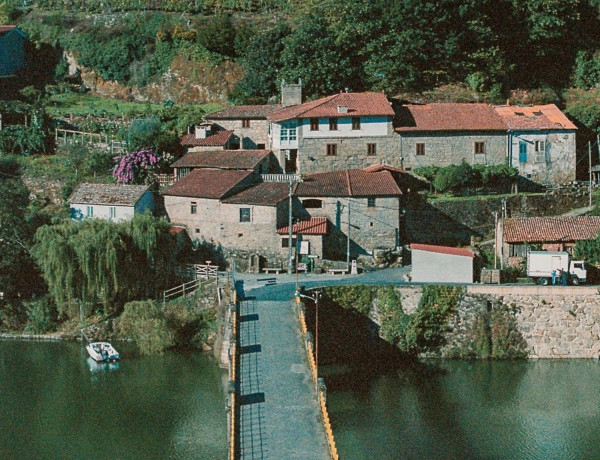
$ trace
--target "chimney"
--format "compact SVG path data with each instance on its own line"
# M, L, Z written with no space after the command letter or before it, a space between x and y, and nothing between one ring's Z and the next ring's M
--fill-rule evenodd
M506 100L506 106L510 106L510 100L508 97Z
M285 107L302 104L302 82L300 78L297 84L286 84L286 82L282 80L281 87L281 106Z
M202 125L197 125L195 128L195 138L198 139L204 139L208 137L210 135L211 131L211 125L209 124L200 124Z

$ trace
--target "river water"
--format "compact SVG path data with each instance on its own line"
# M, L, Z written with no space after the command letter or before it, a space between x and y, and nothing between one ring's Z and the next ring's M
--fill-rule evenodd
M600 459L600 362L595 360L480 361L448 360L415 361L406 359L373 333L373 324L362 316L326 306L320 311L319 346L320 376L324 377L327 387L327 401L340 457L348 460L447 459ZM309 322L310 329L314 330L314 322ZM308 310L309 320L314 311Z
M223 459L227 457L225 397L223 387L224 374L213 357L204 355L168 353L157 357L140 357L122 344L115 344L123 359L119 364L98 364L89 359L83 345L72 343L55 343L0 341L0 459L15 459Z

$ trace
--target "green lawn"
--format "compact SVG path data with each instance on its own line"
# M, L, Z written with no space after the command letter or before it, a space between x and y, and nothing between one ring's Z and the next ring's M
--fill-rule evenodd
M157 104L135 102L130 102L102 97L88 93L83 94L79 93L65 93L51 96L47 102L47 109L50 115L57 118L68 117L71 113L75 116L83 116L87 115L107 117L119 117L125 115L144 113L151 113L160 110L164 106ZM199 106L207 113L213 112L224 108L223 104L210 103Z

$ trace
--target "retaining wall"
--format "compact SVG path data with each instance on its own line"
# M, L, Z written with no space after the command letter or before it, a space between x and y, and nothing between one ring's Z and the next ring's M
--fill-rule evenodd
M488 304L509 306L514 315L518 330L527 344L527 354L529 358L600 358L600 296L598 287L581 286L575 287L541 286L506 286L474 285L466 287L466 294L457 309L459 321L453 320L453 330L449 335L459 336L462 328L466 327L464 318L468 318L464 310L474 310L486 308ZM408 314L415 310L421 295L421 286L399 287L403 308Z

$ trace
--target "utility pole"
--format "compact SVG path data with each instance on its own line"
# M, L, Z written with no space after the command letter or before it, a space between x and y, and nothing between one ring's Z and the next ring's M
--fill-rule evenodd
M350 222L350 196L348 199L348 212L347 239L347 269L349 272L350 268L350 227L351 229Z
M498 212L496 211L494 212L495 220L495 228L494 249L494 269L497 269L497 258L498 238Z
M588 147L589 175L589 205L591 208L592 204L592 173L591 152L591 141L588 141Z
M290 177L289 184L289 202L288 206L289 210L288 217L288 231L289 229L288 237L288 273L291 274L293 269L292 243L293 234L292 230L293 224L293 216L292 209L293 199L292 201L293 193L293 188L294 182Z

